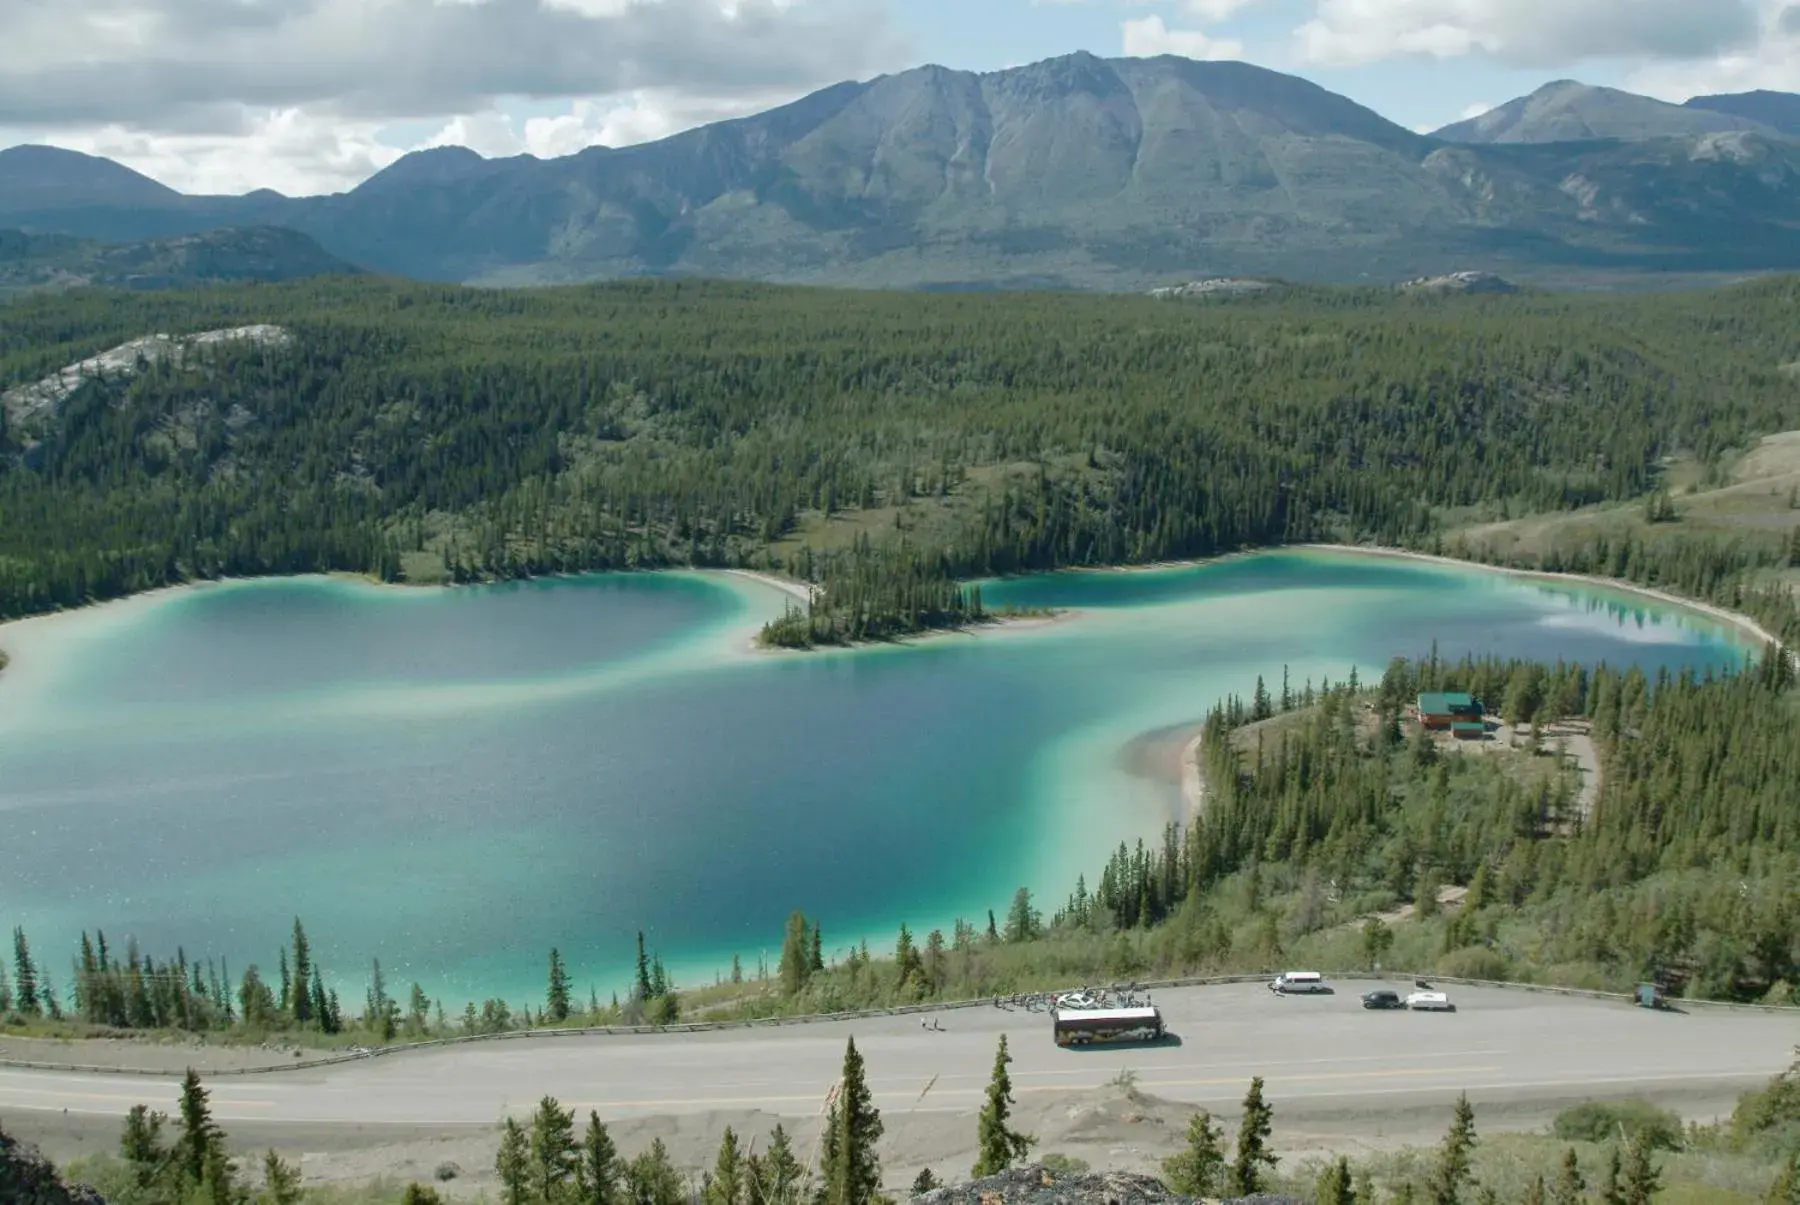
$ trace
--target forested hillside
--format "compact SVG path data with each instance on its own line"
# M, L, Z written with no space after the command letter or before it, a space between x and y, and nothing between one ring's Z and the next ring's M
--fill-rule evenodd
M338 569L423 581L607 567L745 564L771 567L824 583L818 611L773 634L790 642L875 636L964 619L977 607L952 579L1035 567L1151 560L1319 537L1428 545L1449 522L1636 498L1653 490L1663 458L1679 453L1705 464L1761 433L1800 426L1800 381L1782 367L1800 360L1800 281L1784 278L1717 292L1603 301L1545 296L1408 298L1372 291L1284 291L1281 296L1192 303L1075 295L913 295L671 282L509 293L346 279L156 295L90 293L22 301L0 311L0 526L0 616L32 613L196 577ZM192 331L276 322L291 340L218 345L36 405L13 389L143 333ZM1700 590L1736 588L1738 568L1785 557L1782 531L1710 551ZM1625 572L1656 579L1678 557L1662 548L1629 552ZM1619 559L1618 549L1582 548L1556 555Z

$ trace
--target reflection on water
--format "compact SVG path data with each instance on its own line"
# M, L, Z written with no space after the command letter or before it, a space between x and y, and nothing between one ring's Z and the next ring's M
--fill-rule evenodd
M604 997L623 981L639 927L681 976L710 975L732 956L776 955L786 914L796 907L821 920L828 946L887 942L902 918L920 930L1001 909L1021 882L1058 899L1119 841L1155 835L1172 814L1168 741L1139 737L1193 723L1225 694L1249 695L1257 680L1375 677L1394 655L1483 653L1701 669L1737 664L1746 651L1730 631L1704 617L1599 592L1433 564L1313 552L1257 555L1197 568L1049 575L983 584L990 602L1078 609L1076 619L998 638L949 636L902 648L822 655L748 653L746 640L784 601L773 589L720 574L615 575L446 591L395 591L321 579L234 584L166 594L13 630L19 668L0 684L0 803L11 839L0 847L0 923L23 923L57 966L83 927L266 965L295 914L304 917L327 964L354 990L370 957L449 1002L503 991L516 1000L541 996L545 952L554 944Z

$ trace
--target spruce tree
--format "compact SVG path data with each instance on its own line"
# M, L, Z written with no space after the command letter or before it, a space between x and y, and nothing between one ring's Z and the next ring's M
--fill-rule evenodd
M825 969L822 941L822 933L820 927L815 923L811 929L811 947L810 972L814 974L822 973Z
M1549 1205L1547 1188L1543 1175L1540 1173L1535 1175L1528 1187L1522 1205Z
M631 1160L626 1170L627 1195L634 1205L686 1205L688 1196L680 1174L673 1164L662 1138L653 1139L651 1147Z
M807 921L803 914L797 910L791 913L787 923L778 969L782 991L789 996L797 995L806 985L812 973L812 959Z
M292 1016L297 1024L304 1026L314 1019L319 1001L308 989L316 982L317 973L311 962L309 943L300 920L296 917L294 921L292 938L293 944L292 972L295 984L292 997Z
M1580 1169L1579 1160L1574 1147L1566 1149L1551 1191L1552 1205L1580 1205L1584 1198L1586 1183Z
M1034 1137L1012 1129L1008 1125L1013 1102L1008 1066L1011 1061L1006 1036L1002 1034L999 1040L985 1103L978 1121L978 1157L971 1174L978 1178L999 1173L1025 1157L1036 1141Z
M1470 1184L1473 1152L1476 1141L1473 1110L1465 1094L1460 1095L1454 1108L1452 1124L1441 1145L1437 1162L1427 1184L1432 1205L1458 1205L1461 1192Z
M1357 1196L1347 1158L1341 1156L1334 1162L1329 1164L1318 1180L1316 1188L1316 1205L1357 1205Z
M48 972L40 972L40 981L37 987L37 995L39 1007L52 1021L61 1021L63 1017L60 1001ZM184 1007L188 999L184 992L181 998ZM184 1017L184 1024L188 1023Z
M302 1198L302 1176L298 1167L282 1159L274 1149L268 1149L263 1160L263 1172L264 1186L257 1205L298 1205Z
M496 1155L496 1171L500 1180L504 1205L525 1205L529 1202L531 1161L530 1145L525 1131L514 1118L508 1117L503 1123L501 1140Z
M14 993L14 1005L19 1012L28 1016L41 1015L42 1005L38 990L38 973L30 951L28 939L22 927L15 927L13 936L15 980Z
M553 1023L566 1022L571 1012L570 997L571 987L569 978L558 949L553 947L550 952L549 973L545 1012L548 1020Z
M1662 1186L1659 1168L1653 1158L1652 1138L1646 1130L1640 1129L1629 1141L1623 1164L1622 1197L1626 1205L1649 1205Z
M241 1205L243 1193L236 1183L234 1171L221 1142L209 1150L197 1196L204 1205Z
M338 1021L331 997L324 985L321 972L317 966L311 966L311 993L296 993L296 1012L298 1016L298 1001L302 995L306 995L309 1002L307 1006L308 1017L316 1024L321 1032L328 1034L337 1032L339 1028Z
M1029 889L1021 886L1016 892L1010 907L1005 929L1005 940L1009 943L1019 943L1029 941L1039 935L1040 917L1033 905Z
M745 1173L743 1154L734 1130L726 1126L709 1180L702 1195L704 1205L744 1205L746 1198Z
M553 1203L559 1201L574 1177L578 1161L578 1146L574 1133L572 1112L563 1108L554 1098L547 1095L541 1099L532 1119L529 1136L529 1188L537 1201Z
M147 1106L139 1104L132 1107L127 1114L120 1142L120 1157L127 1169L133 1185L140 1190L148 1189L168 1168L171 1153L161 1145L160 1135L167 1118L163 1113L151 1111Z
M916 1197L933 1191L940 1186L934 1172L928 1166L919 1172L912 1183L910 1190L911 1195Z
M641 1003L647 1003L652 995L649 961L646 950L644 931L638 930L636 937L636 971L634 988L637 1000Z
M1243 1103L1243 1113L1236 1139L1236 1154L1230 1172L1227 1191L1230 1196L1254 1196L1262 1191L1266 1169L1273 1170L1279 1158L1267 1148L1272 1132L1272 1108L1263 1100L1263 1077L1254 1077Z
M907 988L909 981L923 983L924 977L923 961L914 942L908 926L902 922L897 941L895 954L896 974L896 985L903 991Z
M851 1038L848 1042L836 1098L828 1114L821 1170L821 1205L870 1205L881 1188L877 1145L884 1128L866 1082L864 1061Z
M1207 1110L1200 1110L1190 1120L1186 1137L1187 1145L1180 1153L1165 1160L1162 1164L1168 1188L1179 1194L1198 1197L1209 1197L1217 1194L1226 1164L1222 1146L1222 1133Z
M78 971L74 988L76 1008L83 1018L91 1023L99 1023L104 1019L100 1007L99 968L97 956L87 932L82 930L78 960Z
M1606 1175L1601 1187L1600 1198L1602 1205L1624 1205L1622 1178L1622 1158L1618 1148L1615 1144L1610 1150Z
M618 1205L619 1182L622 1174L622 1169L616 1148L608 1130L595 1111L591 1110L589 1121L582 1139L576 1171L576 1200L579 1205Z
M365 1014L368 1026L374 1036L382 1042L392 1041L397 1031L399 1020L399 1005L386 993L385 980L378 958L373 963L371 985L367 997Z
M748 1176L749 1205L800 1205L805 1170L794 1152L791 1139L783 1125L777 1123L772 1130L767 1154L753 1160L753 1172Z
M209 1095L196 1072L190 1068L186 1073L181 1090L178 1113L181 1132L171 1153L173 1165L178 1178L185 1188L201 1187L207 1182L209 1166L222 1151L224 1134L210 1114Z

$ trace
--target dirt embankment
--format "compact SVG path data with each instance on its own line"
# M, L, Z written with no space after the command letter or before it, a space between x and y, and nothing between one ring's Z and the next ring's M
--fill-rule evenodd
M181 1074L191 1068L203 1074L280 1067L307 1059L344 1053L348 1051L306 1050L283 1044L248 1046L210 1044L195 1040L152 1040L141 1038L106 1038L54 1039L0 1035L0 1062L72 1066L99 1070Z

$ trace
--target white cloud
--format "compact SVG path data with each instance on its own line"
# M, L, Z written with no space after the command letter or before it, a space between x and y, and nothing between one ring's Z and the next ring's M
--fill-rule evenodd
M1495 107L1491 102L1481 101L1466 106L1459 114L1458 120L1469 120L1489 112Z
M1699 95L1767 89L1778 91L1800 91L1800 4L1780 0L1765 7L1758 41L1744 50L1695 62L1647 64L1629 74L1625 86L1648 95L1677 102Z
M468 111L504 96L551 98L659 87L724 89L824 83L896 65L905 58L870 5L838 2L812 14L788 0L58 0L0 0L0 29L6 29L7 51L0 59L0 124L45 126L119 123L141 128L230 127L244 106L257 111L330 103L347 115L374 118L413 118Z
M1200 60L1213 59L1241 59L1244 55L1243 43L1235 39L1215 38L1198 29L1170 29L1161 16L1155 14L1141 18L1125 20L1122 25L1123 54L1132 57L1150 57L1167 54Z
M241 128L229 133L160 133L111 124L86 129L56 131L48 137L0 138L0 144L15 141L51 141L66 148L113 159L181 191L202 194L238 194L265 187L292 195L337 191L349 188L399 158L401 151L378 142L376 124L321 117L297 108L246 117Z
M1189 16L1197 20L1210 23L1222 22L1232 17L1240 11L1260 2L1260 0L1184 0L1183 11Z
M461 145L493 158L527 153L544 158L565 156L592 146L622 147L659 139L692 127L768 109L794 98L787 92L761 92L721 97L695 96L669 90L646 89L619 96L576 99L564 113L532 116L519 123L497 109L457 116L420 145L425 147Z
M444 123L428 144L461 143L490 156L526 148L636 141L789 99L822 85L908 65L910 54L885 23L877 0L836 0L807 7L802 0L0 0L0 143L45 142L112 157L184 191L243 191L260 186L303 194L348 188L402 153L376 136L395 123ZM569 103L566 113L516 125L500 112L509 99Z
M1452 58L1481 52L1514 65L1549 68L1597 57L1687 60L1733 52L1755 41L1758 19L1752 0L1317 0L1315 15L1295 32L1302 58L1314 64L1345 66L1408 56Z

